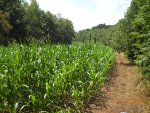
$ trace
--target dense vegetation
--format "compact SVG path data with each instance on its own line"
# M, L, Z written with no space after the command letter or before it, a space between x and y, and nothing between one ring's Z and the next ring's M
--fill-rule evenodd
M42 111L53 112L72 112L80 110L82 111L95 93L103 85L104 81L107 77L106 75L113 64L114 58L114 52L110 47L114 48L116 50L125 52L129 58L139 66L146 78L150 80L150 4L150 0L132 0L131 4L126 13L123 19L121 19L116 25L110 25L100 24L90 29L81 30L76 34L74 30L72 22L68 19L62 18L60 14L55 15L50 12L46 12L40 9L36 0L31 0L31 5L21 0L0 0L0 44L4 45L9 47L0 46L0 112L4 111L7 112L23 112L27 111L32 112L38 112ZM71 45L72 41L84 42L85 44L78 43ZM65 44L67 45L50 45L53 43L58 43ZM20 45L16 44L8 46L9 43L18 42ZM38 43L31 44L33 40Z
M106 26L105 24L101 24L97 26L90 29L83 30L78 32L77 36L76 41L89 42L101 43L107 45L108 45L119 51L124 51L132 61L134 61L140 68L144 74L146 78L150 80L150 13L149 15L150 9L150 0L132 0L131 4L126 13L124 18L122 19L116 24L112 26Z
M111 41L111 36L113 32L112 31L112 26L103 24L99 24L99 25L94 27L91 29L87 29L79 31L76 35L76 39L74 41L87 42L102 43L100 44L110 45L111 42L108 41Z
M5 111L13 113L18 112L23 112L27 111L34 112L39 112L43 111L52 112L56 112L60 111L67 112L75 110L77 112L83 109L94 95L100 89L104 82L107 77L106 76L114 62L114 51L109 47L93 44L84 44L62 45L49 45L51 44L43 45L32 44L27 46L19 45L14 45L7 47L0 47L0 94L0 112Z
M90 100L103 85L108 73L114 62L114 52L112 48L102 45L98 45L93 43L85 44L78 43L76 44L70 45L75 37L75 33L72 22L68 19L62 18L60 14L55 15L50 12L45 12L39 8L39 6L36 0L31 0L30 4L22 0L0 0L0 45L5 45L0 47L0 112L7 112L11 113L20 112L75 112L84 111L84 109ZM57 43L66 45L52 45ZM104 25L103 27L108 27ZM98 28L102 26L97 26Z
M31 40L33 38L47 42L58 43L67 43L67 44L72 42L72 38L74 38L75 34L75 33L72 22L70 20L63 18L62 18L60 14L56 15L51 14L48 10L48 12L45 12L39 8L39 6L36 0L31 0L31 4L27 4L29 3L22 1L24 0L0 0L0 44L8 45L11 42L15 40L16 42L23 43L29 43Z

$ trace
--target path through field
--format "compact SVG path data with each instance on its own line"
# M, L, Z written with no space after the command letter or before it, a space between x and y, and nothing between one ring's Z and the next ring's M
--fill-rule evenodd
M116 53L116 63L114 71L110 79L102 89L93 101L89 106L87 110L87 113L119 113L123 112L128 113L150 113L150 109L145 105L147 99L145 95L146 91L146 90L140 82L142 78L138 71L137 67L129 63L129 62L122 52L121 54L117 53ZM141 90L142 88L142 92Z

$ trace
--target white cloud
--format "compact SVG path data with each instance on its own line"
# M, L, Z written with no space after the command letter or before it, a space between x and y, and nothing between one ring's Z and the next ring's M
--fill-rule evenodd
M79 30L89 28L93 26L97 25L101 23L112 24L116 24L119 19L123 18L125 12L127 8L130 4L131 0L43 0L37 0L41 8L42 9L48 11L48 10L53 13L56 14L61 13L62 17L68 18L68 19L72 20L73 24L74 24L75 30Z

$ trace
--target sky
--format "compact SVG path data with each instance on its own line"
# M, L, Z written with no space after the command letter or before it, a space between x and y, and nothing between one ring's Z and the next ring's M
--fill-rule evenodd
M112 25L117 23L118 21L119 20L124 17L124 15L127 9L130 5L131 0L37 0L37 1L39 5L42 10L49 11L54 14L58 14L60 13L63 18L66 18L72 21L74 26L74 29L77 31L85 29L90 28L99 24L103 24L104 23L108 25ZM31 0L26 0L29 1Z

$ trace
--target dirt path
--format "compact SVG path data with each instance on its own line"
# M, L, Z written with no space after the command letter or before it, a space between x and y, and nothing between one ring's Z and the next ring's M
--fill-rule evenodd
M143 88L141 88L141 76L138 72L138 70L136 66L130 64L126 57L122 54L116 53L116 63L113 76L108 82L89 106L88 110L87 108L87 113L119 113L123 112L128 113L150 113L150 108L148 111L148 106L147 108L145 104L146 102L145 92ZM139 90L142 89L142 91Z

